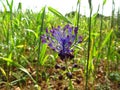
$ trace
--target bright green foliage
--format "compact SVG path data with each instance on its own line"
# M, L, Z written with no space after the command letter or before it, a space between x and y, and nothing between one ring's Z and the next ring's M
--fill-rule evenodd
M82 35L83 39L83 43L76 45L76 48L74 54L73 52L75 58L74 58L78 64L83 66L85 70L83 71L84 79L88 79L86 83L90 81L90 82L94 83L95 78L96 76L96 72L95 72L98 68L99 63L103 60L104 60L103 65L105 61L105 68L106 76L109 76L110 79L116 82L120 81L119 78L120 75L117 73L118 69L118 67L120 64L120 10L118 10L118 14L116 16L115 13L114 6L113 4L112 16L105 16L101 14L99 14L99 10L100 6L98 6L98 8L97 12L93 15L92 14L92 5L91 1L93 0L88 0L89 5L90 9L90 17L87 17L80 14L80 4L81 0L78 0L76 7L77 7L75 12L74 12L72 17L68 15L69 16L65 16L55 9L51 7L44 7L37 13L34 12L30 10L26 10L25 12L22 12L22 3L19 3L17 10L13 12L13 8L14 0L11 0L11 2L7 2L10 0L6 0L7 6L6 7L2 0L0 1L4 7L4 11L0 11L0 81L3 75L6 79L6 81L8 84L15 82L9 80L9 74L13 75L14 70L11 68L16 68L19 73L22 73L22 76L27 75L25 79L28 75L35 85L36 84L38 79L41 74L41 73L45 72L48 67L54 67L54 63L55 64L58 57L57 53L52 51L51 50L46 44L42 44L41 41L40 36L45 33L47 27L49 31L53 26L55 27L59 25L62 27L68 23L74 26L78 26L78 34ZM35 75L38 76L35 81L35 79L27 69L30 68L28 67L33 68L33 73L35 70ZM110 66L113 62L116 70L116 72L111 72L110 68ZM107 0L103 0L102 8L102 10L105 4L106 4ZM44 72L40 71L44 66ZM48 74L47 81L48 83L49 81L49 76ZM17 83L17 81L20 78L15 78ZM8 5L9 9L7 11L7 7ZM46 9L48 9L48 12L46 12ZM40 87L36 85L36 87Z

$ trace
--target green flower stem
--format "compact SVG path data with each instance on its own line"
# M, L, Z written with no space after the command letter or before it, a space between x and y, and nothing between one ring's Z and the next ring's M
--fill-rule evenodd
M74 85L73 87L72 81L73 80L69 79L69 84L70 90L74 90Z

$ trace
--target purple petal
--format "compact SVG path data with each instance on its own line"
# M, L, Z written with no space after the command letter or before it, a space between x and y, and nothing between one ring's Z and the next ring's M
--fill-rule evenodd
M46 33L48 33L48 28L46 28Z
M62 27L58 26L58 30L59 29Z
M64 31L69 28L69 24L67 24L63 29Z
M55 48L52 43L49 43L48 45L51 49L55 50Z
M48 45L49 47L53 47L52 43L49 43Z
M46 43L47 41L44 39L42 39L42 43Z
M47 41L46 40L46 36L44 35L42 35L41 38L42 43L46 43Z
M78 27L75 27L74 31L75 35L78 33Z
M71 34L73 29L73 27L69 27L68 29L68 33Z
M78 41L78 43L81 43L83 41L82 36L79 36Z
M72 44L72 42L68 42L68 45L71 46Z
M73 34L70 40L73 44L75 39L75 34L74 36Z

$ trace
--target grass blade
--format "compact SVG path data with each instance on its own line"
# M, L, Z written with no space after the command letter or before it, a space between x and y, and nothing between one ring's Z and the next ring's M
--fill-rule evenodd
M61 19L68 23L72 24L72 22L71 22L59 12L53 8L52 7L48 7L48 10L57 16Z
M36 68L37 75L36 78L37 83L38 81L38 71L39 61L41 61L42 60L40 56L41 52L42 54L41 49L41 35L43 31L44 21L45 16L45 12L46 6L42 8L44 9L41 10L42 13L41 14L41 25L39 35L40 36L39 41L38 54L38 60Z
M27 69L24 68L24 67L13 60L9 58L0 57L1 59L0 60L3 60L7 62L8 64L8 62L13 65L17 67L19 69L25 73L32 79L35 84L36 82L27 70Z
M41 66L42 65L45 63L45 58L47 58L48 56L45 57L45 55L47 48L47 44L43 44L41 48L40 58L39 62Z

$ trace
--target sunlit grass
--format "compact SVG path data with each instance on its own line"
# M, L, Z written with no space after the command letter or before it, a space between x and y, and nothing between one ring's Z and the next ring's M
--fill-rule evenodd
M67 15L65 16L55 9L51 7L43 7L39 13L35 13L29 10L22 12L22 3L19 3L18 7L14 13L13 10L13 0L10 2L6 1L9 8L9 12L3 2L4 7L4 11L0 11L0 69L0 89L7 87L6 89L9 90L15 86L22 88L29 86L28 83L38 89L38 90L43 89L44 80L47 86L46 89L52 89L55 83L59 82L58 80L60 73L64 79L62 79L65 86L64 88L75 88L78 90L77 86L81 87L83 90L88 88L93 89L101 90L102 89L106 89L113 88L113 86L111 87L112 83L116 85L114 88L118 88L120 80L113 77L120 77L119 73L120 69L120 41L119 43L120 37L120 13L119 9L116 17L115 15L114 4L114 0L112 0L113 8L112 12L112 16L105 16L98 13L99 9L98 5L98 10L92 17L92 5L91 0L89 0L90 12L90 16L88 17L80 15L80 1L77 2L76 7L76 11L71 15ZM77 26L79 30L77 35L82 35L83 39L83 43L76 45L74 52L74 62L79 66L76 70L75 68L73 73L75 76L69 81L65 74L67 72L54 69L55 64L58 63L66 64L62 61L61 61L57 53L52 50L45 44L41 43L41 35L46 33L46 28L51 29L58 26L66 26L64 25L69 24L73 26ZM103 80L107 80L102 84L98 79L100 77L102 78L107 77ZM102 11L104 6L107 0L103 0ZM77 83L81 80L78 85L73 83L77 78ZM73 64L71 61L67 62L71 65ZM78 79L76 72L80 75ZM48 12L44 11L48 8Z

